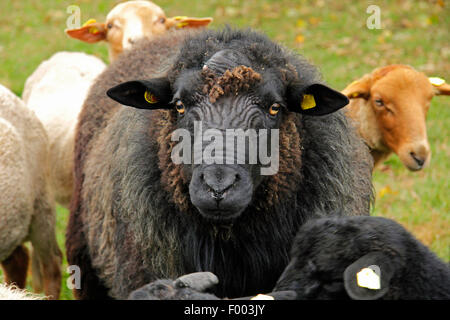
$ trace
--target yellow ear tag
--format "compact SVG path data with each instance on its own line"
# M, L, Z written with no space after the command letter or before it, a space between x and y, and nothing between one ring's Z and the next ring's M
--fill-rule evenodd
M181 20L189 18L186 16L176 16L172 18L176 20Z
M177 23L176 26L178 28L182 28L190 24L186 22L179 22L181 23Z
M86 21L82 26L83 27L87 26L87 25L95 23L97 21L94 19L90 19Z
M444 79L437 77L429 77L429 80L432 85L437 87L443 85L446 81Z
M373 290L378 290L381 288L380 281L380 277L370 268L364 268L358 272L356 276L357 278L357 283L359 287L367 288Z
M157 98L153 94L148 91L145 91L144 97L147 102L151 104L154 104L158 102Z
M304 93L303 98L301 105L301 108L304 110L310 109L315 107L316 105L316 103L313 95L309 94L305 94Z
M358 96L361 95L357 92L353 92L355 93L352 93L351 97L354 98L360 97Z
M95 27L90 27L89 29L89 33L94 34L98 33L100 31Z

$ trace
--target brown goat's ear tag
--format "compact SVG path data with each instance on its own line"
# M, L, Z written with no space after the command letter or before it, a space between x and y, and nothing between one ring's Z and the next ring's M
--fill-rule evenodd
M342 92L344 94L350 99L354 99L359 98L368 99L370 95L370 76L365 75L362 79L356 80L349 84Z
M362 93L360 92L354 91L347 95L350 98L357 98L362 97ZM349 86L350 87L352 87L358 85L360 81L356 80L352 82Z
M301 109L304 110L312 109L312 108L316 107L316 102L314 98L314 95L310 94L304 94L303 97L301 104Z

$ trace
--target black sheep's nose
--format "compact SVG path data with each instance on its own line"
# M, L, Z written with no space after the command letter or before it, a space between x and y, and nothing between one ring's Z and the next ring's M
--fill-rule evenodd
M239 178L239 174L233 169L229 167L216 165L214 166L210 166L206 168L200 178L203 179L205 184L209 187L211 197L218 201L222 200L226 196L226 192L233 187L235 183Z

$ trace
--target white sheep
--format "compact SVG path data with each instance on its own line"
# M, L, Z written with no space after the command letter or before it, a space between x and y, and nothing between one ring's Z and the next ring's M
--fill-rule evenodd
M77 52L58 52L49 59L41 63L35 71L26 81L23 96L24 101L30 109L34 111L46 129L49 138L50 152L50 182L57 202L67 207L70 202L73 180L72 175L73 163L74 136L79 112L90 87L95 77L103 71L105 64L99 59L91 55Z
M15 286L9 286L1 284L0 285L0 300L44 300L44 297L40 296L19 288Z
M93 43L105 40L108 44L109 58L112 63L123 50L130 48L138 39L143 38L151 39L157 35L163 34L170 29L193 28L204 27L212 22L213 18L202 18L180 17L166 18L164 11L157 5L150 1L126 1L117 5L108 13L105 24L97 22L93 19L88 20L81 28L65 30L70 37L89 43Z
M0 85L0 258L7 283L14 283L20 287L25 286L28 264L28 253L22 243L29 241L33 244L33 254L36 258L33 267L33 283L36 289L41 289L41 271L45 294L56 300L59 296L61 281L61 252L56 241L55 232L55 214L53 197L49 186L48 139L44 128L33 112L25 106L23 102L8 89Z

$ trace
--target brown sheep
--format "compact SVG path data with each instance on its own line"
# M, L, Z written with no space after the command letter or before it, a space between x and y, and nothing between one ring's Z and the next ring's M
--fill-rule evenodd
M444 83L434 86L426 75L413 69L412 67L404 65L390 65L379 68L348 85L342 92L350 99L350 103L346 108L348 117L352 118L361 136L370 149L376 165L383 161L393 152L397 154L404 165L410 170L414 171L423 169L430 162L431 154L429 143L427 138L426 117L432 97L436 95L450 95L450 85Z

